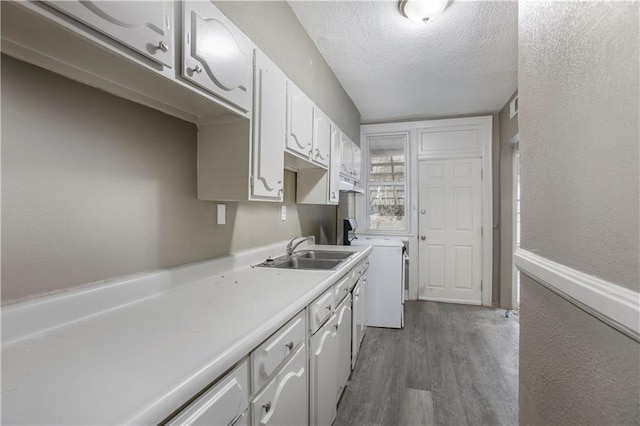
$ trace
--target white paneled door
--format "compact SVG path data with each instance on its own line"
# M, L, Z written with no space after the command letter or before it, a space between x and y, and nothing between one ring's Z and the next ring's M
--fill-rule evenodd
M464 158L420 161L419 174L419 299L468 304L481 304L482 217L482 171L480 158Z

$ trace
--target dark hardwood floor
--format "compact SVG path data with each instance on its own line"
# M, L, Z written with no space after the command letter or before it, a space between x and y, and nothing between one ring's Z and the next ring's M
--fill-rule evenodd
M359 360L341 400L334 425L518 425L518 352L519 324L513 317L505 318L503 310L481 307L408 300L405 304L405 328L400 330L376 328L368 328L361 349Z

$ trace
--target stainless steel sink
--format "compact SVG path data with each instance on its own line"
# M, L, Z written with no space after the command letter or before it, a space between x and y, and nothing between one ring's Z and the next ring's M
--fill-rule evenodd
M347 258L353 255L353 252L328 251L316 250L310 250L306 251L302 251L293 254L298 256L298 258L303 259L323 259L327 260L334 259L342 260Z
M336 268L343 262L354 254L353 252L324 251L322 250L306 250L304 251L296 252L291 255L287 255L274 259L270 259L255 266L264 267L268 267L282 269L295 269L318 270L332 270Z
M318 259L311 259L299 257L294 257L284 262L274 265L275 268L290 269L305 269L328 270L334 269L336 266L342 262L342 260Z

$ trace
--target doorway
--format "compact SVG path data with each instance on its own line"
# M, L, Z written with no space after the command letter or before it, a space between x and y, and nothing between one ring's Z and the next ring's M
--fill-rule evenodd
M482 301L482 164L481 158L457 158L453 159L429 160L419 161L419 208L418 217L419 239L419 298L425 300L480 305Z

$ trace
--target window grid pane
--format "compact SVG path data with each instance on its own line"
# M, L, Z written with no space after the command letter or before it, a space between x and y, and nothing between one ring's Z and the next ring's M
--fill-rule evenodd
M405 199L406 177L405 173L406 143L406 135L402 134L397 135L373 136L368 139L368 152L369 164L367 177L368 229L375 230L403 231L407 230L405 212Z

